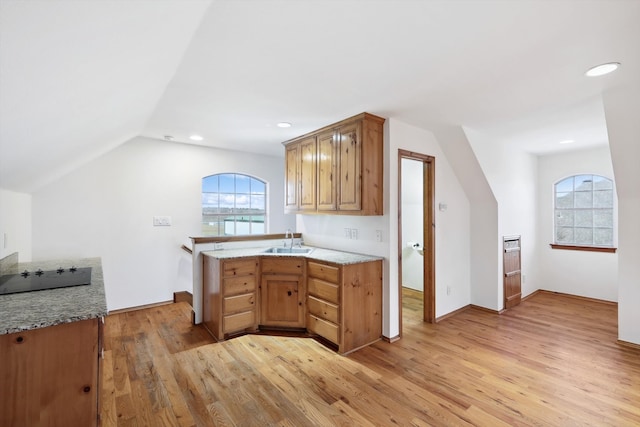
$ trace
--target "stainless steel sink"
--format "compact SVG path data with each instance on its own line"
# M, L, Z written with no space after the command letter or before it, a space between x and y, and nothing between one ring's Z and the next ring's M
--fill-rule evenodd
M314 248L298 248L278 247L272 247L262 252L264 253L283 254L306 254L310 253L313 249Z

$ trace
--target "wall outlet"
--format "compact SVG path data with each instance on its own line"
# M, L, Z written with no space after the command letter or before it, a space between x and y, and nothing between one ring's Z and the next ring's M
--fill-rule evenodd
M350 238L353 240L357 240L358 238L358 229L351 229L351 234Z
M154 216L153 219L153 225L156 226L171 226L172 221L171 216Z
M376 242L382 242L382 230L376 230Z
M446 294L449 295L451 294L451 286L447 286L446 289Z
M351 230L348 228L344 228L344 238L350 239L351 237Z

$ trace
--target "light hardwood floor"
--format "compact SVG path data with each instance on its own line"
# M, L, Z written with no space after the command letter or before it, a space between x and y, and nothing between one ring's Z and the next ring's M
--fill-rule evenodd
M404 337L396 343L379 342L343 358L310 338L249 335L214 344L203 328L190 325L190 308L185 302L106 317L105 352L101 416L103 426L270 426L348 426L387 425L442 426L640 426L640 350L616 344L616 306L542 292L500 316L472 308L432 326L420 322L421 308L405 298L408 310L404 310Z

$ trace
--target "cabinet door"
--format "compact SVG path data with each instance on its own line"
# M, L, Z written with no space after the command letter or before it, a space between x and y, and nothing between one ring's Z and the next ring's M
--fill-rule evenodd
M336 144L334 144L334 131L330 130L319 135L317 140L318 152L318 211L335 211L337 206L336 165Z
M304 290L301 284L302 276L294 275L267 274L262 275L260 295L261 305L261 326L268 326L300 328L305 327L305 321Z
M294 143L286 146L285 159L285 212L296 212L298 209L298 181L300 161L300 143Z
M316 137L311 137L300 142L300 166L299 170L300 174L299 184L300 184L298 196L299 203L298 208L302 211L316 211Z
M362 144L361 139L361 122L359 121L341 127L338 131L339 169L338 192L338 210L346 211L361 210L361 188L362 184L361 169Z

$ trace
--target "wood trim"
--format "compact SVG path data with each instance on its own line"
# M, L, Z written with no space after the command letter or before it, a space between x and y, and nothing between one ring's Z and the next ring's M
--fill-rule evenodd
M388 343L394 343L400 340L401 338L400 334L395 336L390 338L385 336L383 336L381 337L382 341L384 341Z
M598 252L615 253L618 249L615 247L607 247L585 246L568 245L558 244L553 244L553 243L549 245L553 249L570 250L585 251Z
M521 302L522 302L542 292L542 291L538 289L536 290L530 294L526 296L521 298Z
M193 253L192 249L188 248L185 244L181 245L181 249L185 251L190 254L191 254Z
M480 306L473 304L471 304L467 307L471 308L486 312L494 314L500 314L506 311L504 310L495 310Z
M196 244L211 243L237 242L244 241L270 240L272 239L285 239L285 233L281 233L279 234L248 235L222 236L192 237L189 238ZM294 238L301 238L303 234L299 233L293 233Z
M640 344L638 344L622 340L618 339L617 342L620 345L633 349L640 350Z
M469 304L451 312L436 318L436 323L463 312L473 307Z
M535 292L543 293L552 294L564 296L582 300L587 301L595 302L608 305L613 305L617 306L618 304L617 302L588 297L587 297L559 292L539 289L539 290Z
M109 315L118 314L136 311L143 309L151 308L166 305L172 304L175 302L171 300L168 301L166 301L148 304L120 309L114 310L110 310L108 313Z
M173 297L173 302L176 303L181 302L185 302L189 303L189 305L193 306L193 296L191 292L185 291L180 291L178 292L174 292Z
M402 215L402 158L423 162L423 182L427 181L428 185L423 185L423 203L425 207L423 213L423 240L425 257L423 257L424 279L423 321L436 324L435 309L435 157L407 150L398 149L398 250L398 274L399 334L401 338L403 329L402 320Z

